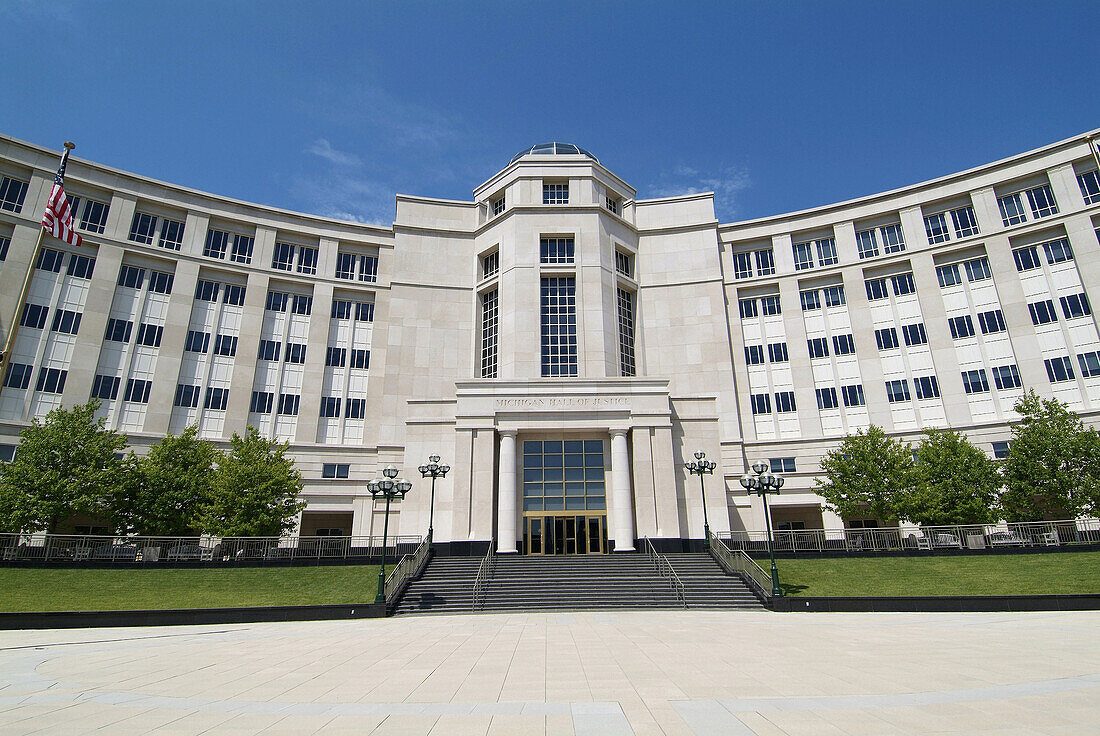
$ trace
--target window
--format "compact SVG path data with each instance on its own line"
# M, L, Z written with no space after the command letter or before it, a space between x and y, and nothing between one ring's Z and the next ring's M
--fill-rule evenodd
M571 277L542 278L541 287L541 373L544 377L577 376L577 345L576 322L575 279Z
M185 226L183 222L164 218L159 242L159 246L171 250L180 250L182 245Z
M1002 311L998 309L981 313L978 316L980 328L983 334L987 334L1000 332L1004 332L1006 329Z
M618 273L628 277L633 278L634 273L633 266L633 257L628 253L619 250L615 250L615 268Z
M752 264L752 256L751 252L742 252L733 254L734 271L735 279L749 278L753 275Z
M927 344L927 339L925 327L923 323L916 323L902 326L902 332L906 346L913 346Z
M209 346L210 334L205 332L197 331L188 331L185 342L185 351L202 353L206 353Z
M306 345L301 343L293 343L289 342L286 344L285 359L286 363L299 364L304 364L306 357Z
M258 359L262 360L275 361L280 360L281 350L281 343L277 341L267 340L260 340L258 350Z
M1073 254L1068 240L1064 238L1042 244L1047 260L1048 264L1053 264L1067 261L1073 259Z
M1027 218L1022 203L1020 193L1015 193L998 198L998 203L1003 223L1006 227L1025 222Z
M756 317L758 316L757 299L739 299L739 309L741 319Z
M875 330L876 342L879 350L887 350L899 347L898 337L895 328L891 327L879 329Z
M1052 300L1045 300L1027 304L1034 325L1038 325L1045 324L1057 321L1057 314Z
M878 256L880 252L874 228L856 232L857 245L859 258L863 259Z
M30 365L15 363L9 363L7 374L5 375L4 386L19 389L26 389L29 385L29 381L34 367Z
M826 306L829 307L841 306L846 304L845 292L843 286L831 286L822 289Z
M197 407L200 394L200 386L183 384L178 384L173 404L175 407L192 408Z
M819 410L838 408L839 404L835 387L828 387L816 389L817 401Z
M1082 377L1086 378L1100 375L1100 352L1095 352L1082 353L1077 355Z
M805 270L813 267L813 258L812 245L809 241L802 243L797 243L792 245L795 265L795 270Z
M91 397L106 400L116 400L121 380L119 376L96 375L93 382ZM177 402L178 400L178 391L177 393Z
M888 298L889 294L887 288L887 281L884 277L877 279L870 279L865 281L865 286L868 300L873 301Z
M937 243L946 242L950 237L947 226L945 213L938 213L933 215L929 215L924 218L926 231L929 242L933 244Z
M769 394L765 393L755 394L750 396L753 415L771 414L771 403Z
M862 384L855 384L853 385L842 386L841 391L845 407L865 406L865 399Z
M348 300L336 299L332 301L331 312L331 317L335 319L349 319L351 315L351 307L352 303Z
M61 333L74 335L78 333L82 314L70 310L58 309L55 313L52 327L52 331Z
M259 391L253 391L251 396L249 411L253 413L268 414L271 412L275 395L271 392Z
M352 349L350 356L350 368L368 369L369 365L370 351L362 349Z
M23 205L29 182L25 182L4 175L0 181L0 209L16 213L20 213Z
M68 371L54 368L46 368L44 367L40 369L35 391L60 394L63 393L65 383Z
M617 289L620 367L621 375L627 377L636 376L635 351L634 295L629 291L622 289Z
M793 391L775 392L775 407L777 413L787 413L796 411L795 397Z
M1031 189L1026 192L1029 204L1033 215L1036 219L1052 215L1059 212L1053 193L1049 184L1045 184Z
M993 455L995 459L1005 459L1008 457L1010 444L1008 441L992 442Z
M206 301L217 301L221 284L214 282L199 279L197 282L195 297L196 299Z
M294 261L295 246L291 244L276 242L273 253L272 264L272 268L285 271L291 271Z
M238 342L238 337L229 335L219 334L215 337L214 354L224 356L235 356Z
M129 342L131 336L133 323L128 320L112 318L108 320L105 333L105 340L125 343Z
M892 380L885 382L888 400L891 404L903 401L909 401L911 397L907 380Z
M939 397L940 393L936 376L930 376L914 377L913 382L916 395L918 399L930 399Z
M139 326L137 344L145 346L156 347L160 346L163 333L163 327L158 325L143 323Z
M340 252L337 257L335 277L339 279L345 279L349 280L354 279L355 268L356 262L356 258L354 254Z
M346 366L347 349L345 348L328 346L326 353L326 359L325 366L342 367Z
M311 275L315 274L318 260L318 247L298 246L298 259L297 270L299 273Z
M786 457L782 458L769 458L769 470L773 473L792 473L796 472L796 465L795 458L791 457Z
M252 258L254 239L253 237L241 235L238 234L233 237L233 244L230 256L231 261L244 264L249 264Z
M228 402L229 388L218 388L208 387L205 395L204 407L208 409L219 410L225 410Z
M855 353L854 339L852 334L843 334L839 335L834 335L832 339L833 343L834 351L836 355L847 355Z
M760 307L761 311L765 316L781 314L781 306L780 297L777 295L760 297Z
M903 234L900 223L893 224L882 226L879 231L881 236L884 252L888 254L904 251L906 247Z
M800 291L800 298L803 311L807 311L816 310L821 308L820 294L818 290Z
M336 418L340 416L341 401L340 397L321 396L320 417L327 418Z
M378 258L374 255L360 255L343 252L339 252L337 257L335 277L339 279L351 280L355 279L366 282L373 282L377 281Z
M807 339L809 354L810 358L821 358L829 356L829 347L828 338L823 337L819 338Z
M1001 390L1005 389L1018 388L1022 385L1016 364L1009 364L1009 365L994 367L991 369L996 387Z
M982 257L977 259L969 260L964 263L968 281L973 282L988 279L992 277L991 270L987 258Z
M375 306L374 302L357 302L355 305L355 320L362 322L373 322L374 318Z
M972 206L968 206L950 211L957 239L979 234L979 230Z
M492 215L495 217L498 216L504 212L506 204L505 196L502 195L491 202Z
M547 205L555 205L568 204L569 200L569 187L568 183L543 183L543 203Z
M57 273L61 271L64 254L60 251L48 248L41 248L36 266L38 269L50 272Z
M208 257L224 259L231 237L230 233L218 230L210 229L207 234L204 246L203 255Z
M817 252L819 265L824 266L838 264L838 257L834 238L826 238L814 241Z
M1040 267L1040 263L1037 248L1037 246L1029 246L1023 248L1013 249L1013 256L1018 272L1022 272Z
M285 312L287 304L289 298L289 294L280 292L268 291L265 307L267 311Z
M2 236L0 236L0 261L5 261L10 245L10 238Z
M143 285L145 276L145 269L123 265L120 269L117 285L124 287L136 289L141 289Z
M300 402L300 395L290 394L280 394L278 406L278 415L295 416L298 414Z
M1083 291L1082 293L1060 297L1060 301L1063 313L1067 319L1089 315L1091 314L1091 308L1086 295Z
M574 263L574 238L540 238L540 262L543 264L570 264Z
M764 350L762 345L749 345L744 347L746 364L751 365L758 365L764 363Z
M1044 361L1050 382L1060 382L1074 379L1074 374L1069 357L1063 356Z
M79 227L86 231L100 234L104 232L110 206L106 203L85 198L79 220ZM80 197L70 197L70 203L72 205L74 220L80 208Z
M773 250L769 248L755 251L755 257L758 275L763 276L775 274L774 255Z
M972 319L970 315L955 317L948 319L950 331L953 339L965 338L974 336L975 332Z
M151 386L151 381L138 379L128 379L124 396L125 401L140 403L148 403Z
M494 289L483 294L482 301L481 328L481 378L497 378L497 351L499 323L498 302L498 291Z
M28 302L24 304L20 324L24 327L35 329L43 329L45 325L49 309L48 307L34 304Z
M768 348L769 362L779 363L780 362L788 362L788 352L787 345L785 342L769 343Z
M348 398L346 402L345 417L349 419L362 419L365 415L365 399L359 398Z
M1077 176L1079 187L1086 204L1092 204L1100 202L1100 172L1093 170Z
M292 313L300 315L311 315L313 300L313 296L301 295L294 295L293 300Z
M323 463L322 478L331 479L347 479L349 476L350 465L346 463Z
M483 278L488 278L495 275L499 272L499 251L494 251L482 257L481 261Z
M174 282L174 275L170 273L155 271L150 271L149 276L149 289L153 292L163 294L171 294Z
M915 292L915 287L912 273L905 273L890 277L892 284L895 296L901 296L911 294Z
M154 238L157 222L157 218L152 215L136 211L133 217L129 235L129 239L135 242L146 244L152 244Z
M223 303L230 305L240 306L244 304L246 290L244 286L229 284L225 284L223 291Z
M944 288L960 284L962 281L958 264L951 264L937 267L937 275L940 287Z

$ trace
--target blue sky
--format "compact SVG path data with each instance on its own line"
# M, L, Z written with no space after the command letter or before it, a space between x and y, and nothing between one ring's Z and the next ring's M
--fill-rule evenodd
M0 132L52 148L74 139L75 155L167 181L253 202L383 224L393 221L395 192L465 200L520 149L545 140L571 141L587 148L646 197L714 189L718 217L724 222L801 209L894 188L975 166L1100 127L1100 65L1096 64L1100 3L938 2L751 3L501 2L79 2L4 0L1 4Z

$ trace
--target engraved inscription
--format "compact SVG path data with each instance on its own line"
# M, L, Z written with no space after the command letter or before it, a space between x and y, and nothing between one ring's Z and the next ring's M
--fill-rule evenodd
M629 400L625 397L549 397L547 398L529 398L497 399L496 404L497 408L524 409L588 409L611 408L629 408Z

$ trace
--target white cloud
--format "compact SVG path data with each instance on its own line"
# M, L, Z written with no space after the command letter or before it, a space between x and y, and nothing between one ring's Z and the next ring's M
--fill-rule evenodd
M319 138L303 150L324 159L335 165L342 166L351 166L360 164L360 160L356 155L334 149L326 138Z
M670 173L664 175L650 187L650 192L639 192L642 197L657 197L672 196L710 192L714 192L716 215L721 219L729 219L735 217L739 211L738 194L752 185L748 171L743 166L728 165L715 172L701 171L695 168L681 164L676 166Z
M396 197L395 189L387 182L344 175L327 175L322 173L296 177L294 181L294 190L307 210L326 217L387 227L391 226L395 215Z

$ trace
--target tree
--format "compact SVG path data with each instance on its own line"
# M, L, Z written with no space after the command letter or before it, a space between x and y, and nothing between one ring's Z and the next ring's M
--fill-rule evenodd
M999 518L998 493L1001 482L996 463L958 432L929 430L917 449L914 482L910 490L899 498L898 511L901 518L924 525L973 524L994 522Z
M295 468L293 460L286 457L288 444L264 439L253 426L249 426L244 438L234 433L230 441L230 451L215 458L217 468L213 477L211 502L204 513L204 531L220 536L277 536L293 528L296 516L307 504L297 498L303 486L300 472Z
M59 522L75 513L82 512L96 517L110 516L108 500L124 483L128 465L119 455L127 446L127 436L105 428L104 418L94 418L100 402L94 399L89 403L68 409L53 409L42 422L36 418L21 433L21 441L14 460L0 468L0 528L6 531L55 531Z
M822 476L816 479L817 493L823 497L827 507L845 519L856 518L869 515L882 520L895 519L898 515L898 496L910 491L914 478L912 452L909 445L886 435L880 427L872 425L865 430L845 436L839 445L824 456L821 463Z
M1012 438L1003 470L1006 489L1001 498L1006 518L1011 521L1068 519L1083 513L1097 513L1100 509L1100 436L1095 429L1085 427L1079 416L1056 399L1042 400L1032 389L1015 404L1015 409L1021 416L1021 421L1012 427Z
M179 435L168 435L150 449L149 453L135 462L135 471L121 494L114 499L112 511L119 524L129 531L147 535L182 536L195 534L200 528L208 506L211 502L215 464L220 453L208 442L197 438L197 429L192 426Z

